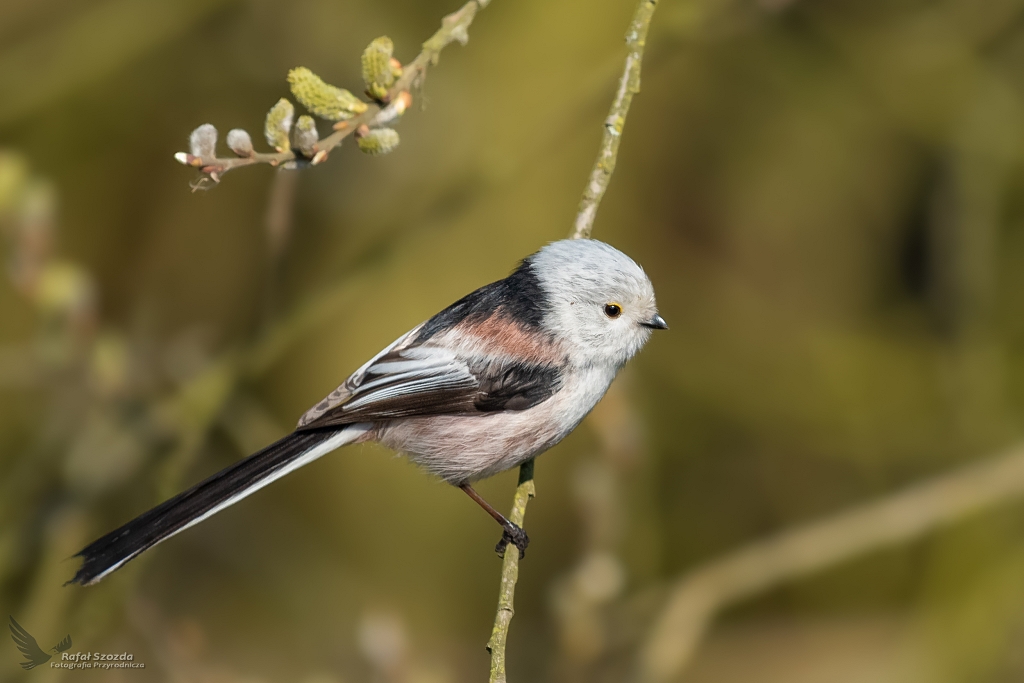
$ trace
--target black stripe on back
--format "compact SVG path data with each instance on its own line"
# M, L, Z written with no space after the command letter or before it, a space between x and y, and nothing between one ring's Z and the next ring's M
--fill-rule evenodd
M435 315L424 324L413 343L422 343L440 332L450 329L469 318L485 319L499 312L527 328L540 329L544 315L549 308L547 296L534 272L528 257L507 277L476 290Z

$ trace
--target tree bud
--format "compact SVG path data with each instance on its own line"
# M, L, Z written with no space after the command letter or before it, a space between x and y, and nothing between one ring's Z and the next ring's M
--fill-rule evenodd
M193 130L189 138L190 147L190 151L193 156L203 158L209 161L217 157L215 151L218 134L216 128L211 124L206 123Z
M313 114L327 120L335 121L347 119L366 111L368 105L347 90L325 83L321 78L305 67L299 67L289 71L288 78L292 92L296 99Z
M243 157L251 157L254 153L253 144L250 135L244 129L231 129L227 135L226 140L228 147L237 155Z
M315 147L319 139L315 121L311 116L303 115L298 118L293 136L294 146L300 150L302 154L308 158L313 157L316 152Z
M368 94L379 101L386 98L388 90L402 72L401 65L392 57L393 49L393 42L388 36L382 36L372 41L362 53L362 75Z
M294 105L285 98L281 98L268 112L265 123L265 134L268 144L281 153L290 150L289 136L294 116Z
M387 128L377 128L370 131L356 140L361 151L371 155L381 155L389 153L397 147L400 141L398 132L393 129Z

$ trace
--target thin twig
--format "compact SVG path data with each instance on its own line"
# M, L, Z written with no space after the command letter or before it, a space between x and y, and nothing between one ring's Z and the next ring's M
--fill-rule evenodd
M409 93L420 86L425 78L428 67L437 64L441 51L454 41L464 45L468 40L468 29L478 10L486 7L490 0L470 0L459 10L444 17L441 28L422 45L422 50L412 62L403 66L402 74L395 82L379 104L371 103L365 111L350 119L334 124L335 131L317 142L309 160L293 150L271 153L254 153L246 157L205 159L188 155L184 156L185 163L200 169L216 182L226 172L236 168L257 164L281 165L291 161L296 161L316 165L326 160L328 153L341 144L343 140L365 126L372 127L392 119L396 113L389 111L389 104L401 101L404 109L410 101Z
M519 553L515 546L506 549L503 561L498 605L491 637L488 642L487 648L491 654L489 683L506 683L506 644L509 627L514 613L514 593L518 577ZM531 459L520 467L519 479L509 520L522 528L528 501L536 494L533 476L535 462Z
M629 49L617 91L604 125L604 132L598 155L582 197L573 229L570 236L576 239L590 237L598 207L606 191L615 168L618 150L627 115L634 95L640 91L640 76L642 59L651 20L658 0L640 0L626 36L626 42Z
M1024 495L1024 443L1002 454L911 486L900 492L750 544L691 571L676 581L640 655L638 677L643 683L659 683L676 679L690 660L712 619L722 610L746 598L861 555L919 537L980 510Z
M640 90L640 69L648 31L657 0L640 0L626 36L628 51L624 70L609 116L606 120L604 137L575 221L575 227L570 236L574 239L589 238L598 206L614 171L618 147L626 116L633 97ZM514 594L518 573L519 556L517 552L505 552L499 598L494 627L488 644L491 660L489 683L506 683L505 650L509 626L514 612ZM515 496L511 521L521 526L528 501L534 496L533 461L529 460L520 467L519 484Z

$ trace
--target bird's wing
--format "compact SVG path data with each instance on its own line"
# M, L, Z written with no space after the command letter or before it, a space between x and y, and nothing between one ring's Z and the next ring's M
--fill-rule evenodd
M49 660L51 656L45 652L39 647L34 637L30 634L11 616L9 626L13 639L18 649L28 661L21 663L22 667L26 669L30 669Z
M367 368L361 380L351 388L351 395L340 407L342 413L358 419L358 416L394 417L437 412L463 412L473 408L472 398L479 386L479 380L466 362L449 349L433 346L413 346L383 356Z
M398 352L410 345L423 325L421 324L398 338L368 361L325 398L306 412L300 419L296 428L300 429L308 426L325 414L349 399L354 391L363 381L369 368L375 363L389 354Z
M55 645L53 649L58 653L63 652L69 649L72 645L72 639L69 633L59 642Z
M426 415L491 412L501 410L524 410L551 396L560 387L561 373L559 364L518 358L505 353L487 353L486 345L476 344L472 354L460 353L463 347L432 343L424 344L407 343L405 336L387 351L362 368L343 385L345 395L336 403L301 423L299 428L305 430L392 418Z

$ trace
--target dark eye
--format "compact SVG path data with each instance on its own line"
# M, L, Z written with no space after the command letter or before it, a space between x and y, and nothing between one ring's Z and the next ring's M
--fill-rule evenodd
M614 319L620 316L622 312L622 309L620 305L616 303L610 303L605 305L604 310L605 314L610 318Z

